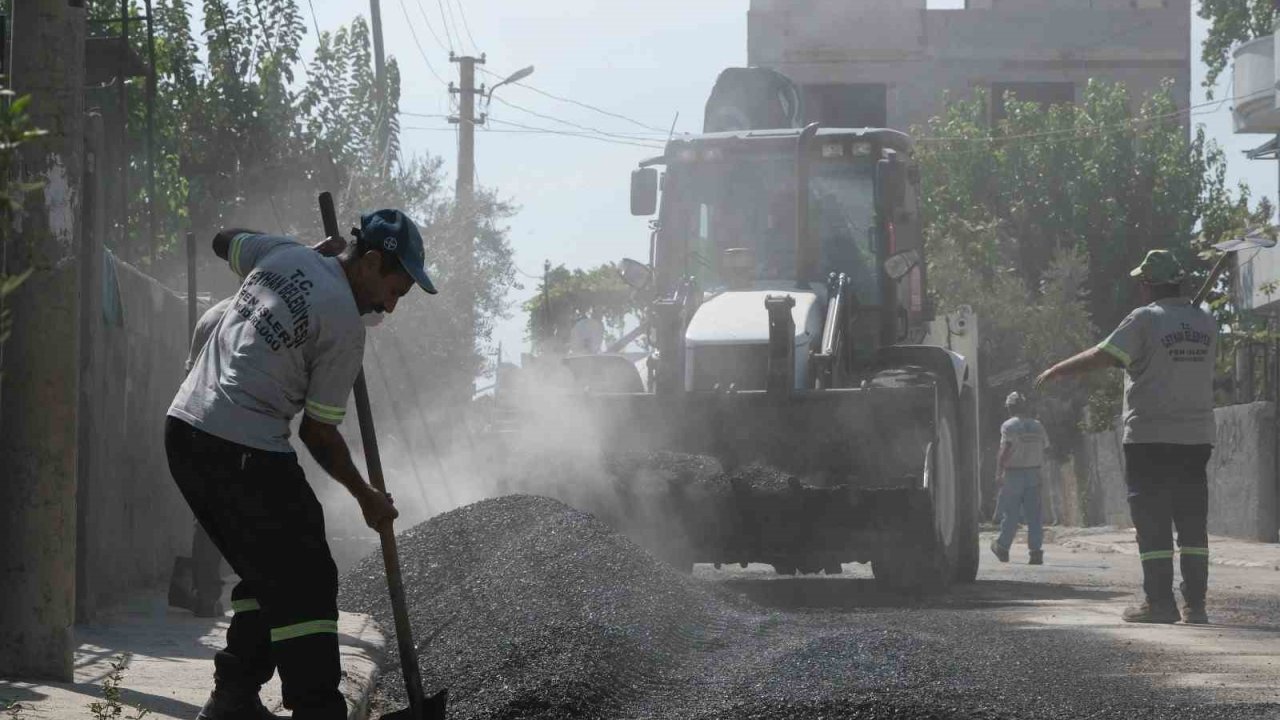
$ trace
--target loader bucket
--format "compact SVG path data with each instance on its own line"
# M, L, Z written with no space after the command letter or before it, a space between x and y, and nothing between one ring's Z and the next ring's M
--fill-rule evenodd
M711 455L729 469L760 463L800 477L808 484L823 487L846 485L865 489L902 486L909 478L918 481L923 462L924 448L932 434L935 400L933 388L873 388L800 392L776 396L764 392L690 393L670 398L652 395L601 395L584 398L584 405L602 431L608 450L654 451L659 450Z
M776 395L763 392L689 393L668 397L645 394L577 395L570 410L560 404L541 415L538 421L546 438L559 426L579 443L593 443L603 455L673 453L714 458L725 472L703 482L670 482L663 512L688 545L687 562L768 562L779 568L811 572L838 567L841 562L871 559L861 548L875 547L886 533L906 532L889 519L908 517L907 506L921 503L921 476L935 421L935 390L931 386L811 391Z

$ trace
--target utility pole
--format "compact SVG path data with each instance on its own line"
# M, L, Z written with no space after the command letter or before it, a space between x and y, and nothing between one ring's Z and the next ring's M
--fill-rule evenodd
M475 88L475 65L485 63L485 56L456 56L451 53L450 60L459 64L460 82L458 87L450 86L450 92L459 96L459 114L449 118L450 123L459 124L459 138L456 185L456 200L459 217L459 231L461 235L463 264L458 276L462 293L464 348L468 358L474 353L477 286L475 254L476 214L474 204L474 136L477 119L475 113L475 96L485 92L484 87ZM483 116L477 121L484 122Z
M63 0L29 0L12 4L12 86L18 94L34 96L28 112L34 125L49 132L23 147L21 181L42 181L45 190L24 194L25 210L20 226L6 212L3 257L7 273L33 272L7 303L13 319L12 334L5 346L0 417L0 556L0 676L72 680L76 577L77 465L80 350L80 274L87 262L79 256L83 230L81 201L85 137L84 71L85 9Z
M390 164L387 155L388 141L388 119L386 110L387 104L385 80L385 66L384 47L380 9L380 0L370 0L370 11L374 50L375 76L375 106L376 110L375 143L379 165L379 178L385 178Z

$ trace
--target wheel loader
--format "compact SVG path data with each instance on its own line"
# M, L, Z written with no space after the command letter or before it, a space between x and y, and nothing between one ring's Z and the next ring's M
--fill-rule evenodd
M623 261L625 281L655 298L648 311L648 357L637 367L617 354L585 355L559 360L580 412L573 430L610 453L670 453L713 458L728 475L749 480L694 484L670 483L665 506L681 526L679 550L665 554L675 563L768 563L781 574L839 572L845 562L870 562L876 579L894 588L924 588L974 580L978 563L977 364L951 348L976 348L976 325L971 313L934 318L930 307L911 138L899 131L877 128L836 128L809 122L805 127L724 129L670 139L662 155L643 161L630 177L632 215L653 217L648 261ZM777 483L751 483L752 469L766 468ZM566 414L552 413L537 422L550 433ZM744 117L709 105L707 120ZM626 383L600 381L630 375Z

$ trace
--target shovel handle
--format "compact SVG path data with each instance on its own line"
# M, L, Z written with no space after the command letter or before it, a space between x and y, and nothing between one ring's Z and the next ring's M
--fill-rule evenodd
M1215 263L1208 277L1194 298L1192 306L1197 307L1205 300L1225 267L1226 261L1234 253L1230 252L1224 252Z
M379 525L378 530L390 597L401 664L410 705L410 718L427 718L421 675L412 635L392 521L388 520ZM358 420L370 484L380 492L386 491L365 376L362 368L358 375L353 388ZM324 231L327 237L339 237L336 212L332 196L329 192L322 192L318 199Z

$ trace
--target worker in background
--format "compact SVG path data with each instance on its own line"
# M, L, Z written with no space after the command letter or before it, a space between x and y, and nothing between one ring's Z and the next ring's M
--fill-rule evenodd
M225 611L221 601L222 587L221 565L223 558L197 520L194 524L191 556L175 558L174 572L170 582L169 605L187 608L198 617L221 617ZM196 323L184 369L186 373L190 373L207 342L228 308L232 304L233 296L217 302L205 312ZM328 238L313 246L313 250L327 257L337 256L347 245L343 238Z
M1143 305L1132 311L1102 343L1050 368L1037 378L1037 386L1069 375L1116 366L1125 368L1124 435L1125 476L1133 524L1136 530L1143 573L1144 602L1123 612L1126 622L1173 623L1180 618L1172 588L1174 552L1171 525L1177 528L1184 602L1181 617L1184 623L1207 623L1206 600L1208 569L1207 514L1207 465L1216 435L1212 383L1215 364L1217 326L1211 315L1182 297L1183 269L1169 251L1153 249L1131 275L1139 280Z
M997 506L1004 512L1000 522L1000 534L989 547L1001 562L1009 562L1009 552L1015 537L1020 519L1025 518L1030 559L1029 564L1043 565L1043 531L1041 515L1041 469L1048 444L1048 436L1042 424L1031 416L1029 404L1025 397L1016 391L1007 396L1005 406L1011 417L1001 425L1001 446L997 461L997 484L1000 488Z
M362 315L391 311L416 283L429 293L436 292L425 270L421 235L411 220L396 209L363 215L356 241L335 258L325 257L287 238L227 229L216 236L212 248L244 280L168 410L165 441L172 476L202 526L242 580L231 593L233 615L224 649L215 654L215 688L198 717L202 720L231 720L271 718L257 697L260 687L279 669L285 705L295 720L346 720L348 708L339 690L341 674L337 633L337 571L325 538L323 511L303 473L290 442L290 419L302 410L299 438L322 468L344 486L358 502L367 525L376 528L398 516L391 499L368 484L356 468L339 427L362 362L365 337Z

